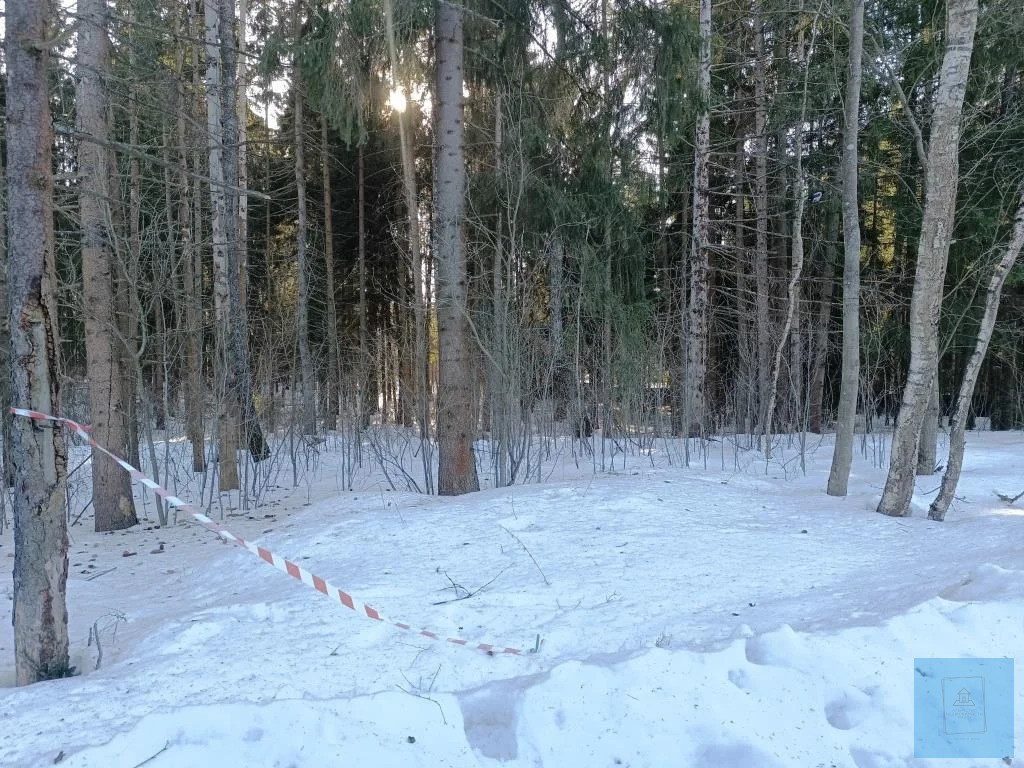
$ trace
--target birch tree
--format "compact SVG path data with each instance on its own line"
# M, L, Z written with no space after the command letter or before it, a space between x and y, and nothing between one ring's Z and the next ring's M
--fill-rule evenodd
M977 379L990 342L999 308L1003 286L1024 245L1024 184L1019 191L1020 201L1009 242L990 278L987 290L983 316L973 351L966 367L951 421L949 454L939 493L929 508L929 519L943 521L954 495L958 483L964 455L966 425Z
M7 62L6 118L8 247L7 259L10 348L10 395L15 406L53 413L59 410L59 345L56 302L51 159L51 123L48 80L52 46L55 39L50 3L36 0L8 0L5 41ZM65 512L66 476L66 447L60 428L45 428L27 419L17 419L10 428L14 519L13 617L16 685L70 675L69 664L66 595L68 539Z
M803 60L803 77L801 106L797 122L795 141L795 192L796 208L792 225L792 266L787 288L787 311L775 353L771 373L764 427L765 443L764 450L766 458L772 458L771 436L777 399L778 381L782 365L782 357L799 311L799 284L803 274L804 260L803 222L806 198L806 183L804 177L804 134L807 110L809 71L817 37L817 13L812 17L810 41L804 52L802 38L797 42L801 49L798 54Z
M953 222L959 173L959 153L960 124L978 16L978 0L950 0L947 5L946 44L935 99L925 173L925 201L910 315L910 363L899 415L893 437L889 473L877 511L892 516L908 516L913 492L921 429L934 383L935 366L938 355L938 329Z
M754 129L755 177L754 207L755 211L755 248L754 261L757 352L758 416L759 435L766 435L770 428L765 423L767 407L771 357L768 234L768 174L767 167L768 147L767 124L768 107L766 91L766 66L764 9L761 1L757 0L754 5L754 44L755 110Z
M206 469L202 364L203 341L201 324L202 306L202 257L198 242L201 238L200 213L202 209L198 176L190 178L189 159L194 157L192 165L199 168L199 152L189 151L199 143L196 139L197 125L203 125L199 114L200 74L198 45L191 43L189 57L192 73L191 100L186 100L184 79L185 50L179 47L176 63L178 107L176 125L176 139L179 145L178 162L179 175L178 214L179 241L181 248L181 275L185 346L184 384L186 417L186 433L192 448L192 468L195 473ZM192 17L199 12L194 9L183 9L184 23L190 35L199 26ZM180 17L176 17L179 30L181 23Z
M683 432L703 438L706 409L705 394L707 369L710 262L708 248L710 206L708 182L708 169L710 149L710 124L711 0L700 0L699 13L699 51L697 86L697 96L699 107L695 137L693 182L690 293L687 308L685 394L686 411L683 421Z
M238 241L237 211L238 182L238 118L236 108L237 89L236 80L237 54L234 42L235 12L234 0L204 0L205 18L207 122L210 139L209 159L213 246L214 304L218 330L218 362L224 389L218 411L218 439L220 463L219 485L222 490L238 489L239 485L237 453L239 428L246 439L248 451L255 462L269 457L269 450L256 415L252 400L252 387L244 315L242 311L239 280L240 245Z
M844 261L843 281L842 360L840 394L837 412L836 439L826 493L833 496L846 496L852 459L860 370L860 254L861 248L858 188L858 147L864 28L864 0L851 0L849 29L850 47L845 95L842 160L842 202Z

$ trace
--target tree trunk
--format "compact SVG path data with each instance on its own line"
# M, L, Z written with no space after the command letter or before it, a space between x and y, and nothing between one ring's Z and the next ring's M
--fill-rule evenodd
M564 421L567 417L570 394L572 390L570 369L565 358L563 309L564 303L564 244L557 232L548 236L546 249L547 255L549 302L549 336L552 384L553 416L554 421Z
M11 403L9 376L2 373L10 370L10 332L8 316L7 251L7 211L5 206L6 194L6 158L0 153L0 403ZM5 494L7 489L13 487L13 477L10 452L11 442L10 432L12 416L3 408L0 412L0 444L2 444L2 459L3 469L1 478L0 492ZM6 494L0 499L0 533L6 523Z
M51 119L49 103L50 43L56 32L50 20L51 4L34 0L8 0L6 19L6 128L8 216L8 296L11 366L9 372L12 404L49 413L59 410L59 350L52 200ZM68 538L65 512L66 456L63 434L57 425L45 429L29 419L19 418L10 426L11 456L15 480L13 492L14 528L13 618L16 685L70 675L68 644L66 596Z
M299 361L299 380L302 396L301 431L306 434L314 434L316 430L315 391L315 376L309 344L309 267L307 254L308 222L305 174L304 123L304 87L301 68L296 60L293 70L293 80L292 84L294 103L295 178L297 195L297 281L298 285L297 308L297 326ZM300 45L302 3L296 3L294 21L295 46Z
M768 153L765 48L765 29L762 3L758 0L754 5L755 81L755 124L754 131L755 177L754 201L755 217L755 243L754 264L757 337L757 373L758 393L757 408L759 441L769 428L765 424L771 361L769 260L768 249L768 190L767 157Z
M938 422L940 409L939 396L939 374L937 357L934 369L933 381L921 427L916 472L917 476L928 476L936 473L937 458Z
M140 430L148 426L142 423L149 408L143 398L148 398L143 377L144 361L141 355L147 341L144 335L147 325L145 313L139 300L139 289L142 275L141 184L141 167L139 155L132 153L129 159L128 232L128 252L121 251L121 275L114 280L120 284L118 292L119 310L117 314L126 345L122 352L122 369L127 375L123 376L121 398L126 407L129 435L129 463L140 467ZM128 89L129 143L136 148L140 143L139 100L139 85L136 79L131 78ZM130 23L128 27L128 58L129 70L134 71L136 67L136 42L137 28L135 24L139 19L139 5L133 4L130 11ZM109 152L109 190L120 190L121 178L116 153ZM113 103L108 113L108 125L116 125ZM117 201L121 195L116 194L106 200Z
M341 388L334 272L334 258L333 205L330 154L327 119L321 113L320 120L321 150L321 166L324 208L324 257L327 337L328 343L327 407L325 417L328 427L337 428L340 411ZM364 377L365 331L365 321L362 314L363 304L361 281L359 307L360 313L360 358L357 368L357 413L362 414L362 381ZM365 280L365 248L363 232L360 225L359 259L360 280ZM359 204L362 209L362 144L359 148Z
M195 144L195 131L187 128L184 84L179 77L178 87L177 138L179 146L179 198L178 221L181 247L183 294L180 300L184 305L185 359L185 387L186 435L192 447L193 472L203 472L206 468L203 417L205 400L202 383L202 352L203 344L201 322L202 300L201 277L202 271L201 252L197 244L201 234L193 225L193 206L199 207L199 196L193 194L188 170L189 148ZM193 71L193 98L198 101L199 85L198 48L193 44L191 56ZM179 75L184 69L183 50L177 61ZM190 113L195 114L196 104L190 104ZM191 34L194 26L188 18L188 28Z
M826 238L826 255L824 267L823 282L818 308L818 313L813 334L814 347L811 379L809 390L810 403L809 408L809 431L821 435L825 429L824 406L824 387L828 356L828 341L835 281L835 267L837 259L835 243L839 235L838 217L833 210L829 216L828 232Z
M233 218L226 194L226 170L224 166L224 132L221 99L223 84L220 35L220 5L223 0L204 0L207 56L206 86L207 120L210 146L209 162L213 255L213 292L217 345L217 363L215 367L217 386L217 434L220 490L230 490L239 488L237 415L232 398L232 362L228 328L231 323L229 301L229 250L231 246L228 219Z
M453 495L479 490L473 447L474 415L472 358L467 330L467 272L463 238L466 174L463 140L464 129L463 62L463 9L458 5L440 1L435 7L436 18L435 35L436 56L435 103L436 112L435 205L434 249L438 272L437 307L439 350L437 421L439 455L438 492L442 495Z
M925 202L910 316L911 353L907 379L892 445L889 473L877 511L892 516L909 515L918 455L920 432L932 386L938 357L938 325L952 230L959 170L958 155L960 124L978 14L978 0L950 0L947 5L946 49L941 68L931 126L925 181Z
M248 327L247 299L248 295L248 198L246 191L248 182L247 159L247 130L248 112L247 99L249 79L248 80L247 34L248 0L238 0L238 21L237 28L238 54L238 64L236 74L236 109L238 132L238 187L242 190L238 196L236 206L238 250L238 279L239 307L247 329Z
M846 496L852 460L860 370L860 333L859 328L860 294L860 234L857 166L858 161L859 111L862 71L864 24L864 0L851 0L850 43L845 102L842 165L842 201L844 244L842 369L836 428L836 440L826 493L835 496Z
M505 487L508 483L508 434L510 423L508 388L505 384L505 375L509 373L507 353L507 309L503 278L505 266L504 245L504 186L502 155L502 92L497 88L494 99L495 109L493 143L497 198L497 218L494 234L494 251L491 275L492 291L492 342L488 359L489 427L495 467L495 487Z
M699 56L697 82L697 98L700 111L697 120L695 139L692 202L692 237L691 241L689 287L690 299L687 308L685 401L686 407L682 428L690 435L704 438L707 424L706 387L707 359L709 339L708 314L710 267L708 247L710 206L709 195L710 111L711 11L711 0L699 0Z
M802 104L797 123L796 135L794 195L796 207L792 224L791 272L787 290L787 312L774 357L764 429L766 458L772 455L771 437L782 359L799 306L799 284L803 273L804 261L803 220L806 196L806 188L803 171L803 134L806 117L808 96L808 75L817 32L817 14L811 20L811 38L809 47L804 55L803 70Z
M238 208L237 195L248 193L239 187L239 144L240 137L237 108L237 53L234 45L235 15L234 0L220 0L219 14L220 26L220 45L223 68L221 95L221 109L223 132L225 192L227 196L226 216L228 243L226 264L230 278L228 282L229 334L231 350L232 374L231 382L232 403L241 420L241 432L252 460L258 462L270 457L270 451L258 419L253 401L251 369L249 360L247 314L241 299L241 270L244 244L240 242L236 214Z
M360 428L368 428L371 402L367 396L373 376L373 367L369 352L367 305L366 297L367 287L365 205L365 146L361 143L358 148L358 265L358 275L359 349L358 390L357 410ZM371 404L376 405L376 398Z
M79 196L85 339L92 434L100 444L120 456L127 456L128 441L125 405L122 400L121 350L116 340L117 329L114 300L114 264L107 237L107 201L112 197L107 185L109 129L107 123L107 100L105 79L108 75L109 45L107 34L107 9L105 0L79 0L79 14L75 105L79 130L83 135L78 148ZM117 463L94 448L92 454L92 496L95 530L99 532L124 529L137 524L130 477Z
M433 492L432 452L430 448L430 395L428 386L427 365L426 299L423 284L424 279L420 235L419 210L413 141L414 129L409 126L404 109L396 109L403 171L403 185L407 218L407 231L413 288L414 337L412 395L414 414L420 432L421 450L427 493ZM391 0L385 0L384 5L387 41L393 80L398 77L398 63L393 24L393 12ZM459 150L461 158L462 109L461 90L458 111ZM461 37L458 73L461 84ZM402 377L403 388L410 377ZM402 332L402 340L407 341L408 334ZM459 32L461 36L461 17Z
M747 434L754 377L754 372L751 337L750 303L748 297L750 283L747 271L747 252L745 242L747 222L745 218L745 178L747 137L745 120L737 119L738 131L735 154L735 212L734 221L736 298L735 297L737 330L736 341L736 374L732 397L735 411L735 423L734 428L736 436Z
M966 425L976 382L990 341L997 317L1003 286L1024 245L1024 184L1019 191L1021 202L1017 211L1009 244L991 276L987 292L984 311L974 349L968 361L953 413L950 431L950 450L939 493L929 509L929 519L942 521L954 496L960 473L964 454Z
M214 301L218 330L218 361L224 388L218 411L218 437L220 466L219 485L222 491L240 487L237 459L239 424L254 462L268 458L270 453L253 407L251 377L239 286L239 250L237 222L238 168L238 130L236 106L236 52L234 46L235 9L234 0L204 0L206 19L207 75L206 79L208 128L210 135L210 186L213 231Z

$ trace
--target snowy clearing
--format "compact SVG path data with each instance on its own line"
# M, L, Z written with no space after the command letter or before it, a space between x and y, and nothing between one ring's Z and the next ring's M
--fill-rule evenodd
M885 474L858 454L847 499L824 495L831 445L812 447L806 476L748 453L741 471L673 467L654 451L598 476L563 459L545 484L488 490L453 500L391 492L367 475L353 491L339 492L330 452L321 456L320 480L272 494L276 503L224 516L225 527L299 563L396 619L451 635L534 650L519 657L487 655L409 634L359 616L189 522L159 530L154 519L122 534L94 534L88 517L71 529L69 597L73 661L81 676L14 690L9 566L5 568L0 636L0 766L27 766L338 766L763 767L1024 766L1024 761L913 759L913 659L917 657L1024 657L1024 500L1010 507L995 495L1024 490L1024 435L981 432L970 437L958 499L944 525L923 518L940 476L919 479L914 518L888 519L873 512ZM1015 735L1018 753L1024 744L1024 667L1016 665ZM10 533L0 538L0 559L13 557Z

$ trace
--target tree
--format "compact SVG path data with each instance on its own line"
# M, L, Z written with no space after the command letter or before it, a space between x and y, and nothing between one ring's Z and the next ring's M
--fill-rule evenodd
M80 175L79 204L82 243L83 303L89 389L90 417L94 436L100 444L121 456L128 456L128 435L121 364L123 356L118 337L114 298L114 262L106 231L110 220L107 202L111 198L108 186L109 150L108 110L105 79L108 73L107 7L105 0L79 0L76 106L80 136L78 167ZM99 450L92 449L92 494L95 530L100 531L120 530L137 524L130 478L119 465Z
M6 111L8 222L8 302L10 327L11 397L16 406L51 413L59 408L59 346L56 305L51 156L51 124L48 81L53 35L50 3L33 0L11 0L7 3L6 26L7 83ZM69 675L66 594L68 540L65 515L66 463L65 443L59 428L42 428L37 422L19 418L10 428L11 456L15 479L13 494L15 559L13 613L16 684L21 685Z
M803 223L806 198L806 183L804 177L804 127L806 123L810 67L817 37L817 13L812 17L810 41L805 52L802 34L798 41L799 48L798 57L803 59L803 77L801 105L797 122L795 145L795 209L792 227L792 267L787 289L787 310L774 358L771 375L764 429L766 439L764 450L766 457L772 457L771 435L777 396L783 353L799 311L799 283L803 273L804 257ZM797 359L790 367L799 368L799 355L795 355Z
M419 208L415 164L413 128L408 119L404 84L399 79L399 62L391 0L384 0L385 30L393 88L396 98L392 106L398 126L406 220L406 232L413 287L414 352L412 384L415 416L420 432L420 450L427 492L431 492L433 488L432 452L430 446L429 394L427 380L427 356L426 305L423 284L423 264L420 233ZM399 296L405 291L405 280L399 277ZM359 168L363 169L363 155L360 154ZM465 172L463 168L463 190L465 183ZM461 131L461 111L459 127ZM364 199L360 190L360 200Z
M1024 245L1024 184L1019 192L1020 204L1017 210L1009 242L994 269L989 281L981 324L979 328L975 346L966 368L951 422L949 454L939 493L929 508L929 519L942 521L953 498L961 470L965 445L965 430L976 382L991 339L998 312L1003 286Z
M316 430L315 391L315 380L309 342L309 293L308 226L304 126L304 90L301 67L296 56L292 86L294 105L293 119L294 125L295 173L297 196L297 231L296 235L298 280L297 315L296 319L299 357L299 377L302 401L301 420L301 431L306 434L314 434ZM295 3L293 26L296 47L300 46L302 23L302 2Z
M467 324L467 276L463 226L465 204L466 168L463 141L464 130L463 61L463 8L455 4L440 1L436 6L435 37L435 157L433 246L438 273L437 306L439 348L437 422L438 448L438 494L453 495L479 490L473 446L474 418L474 379ZM414 275L414 280L421 281L422 275Z
M189 151L199 143L195 141L196 125L202 125L198 112L200 71L198 45L194 43L189 46L190 65L192 69L192 84L191 99L187 100L184 79L186 49L179 46L176 59L176 140L179 144L178 163L178 240L181 250L181 295L179 301L182 305L181 323L185 338L184 384L186 419L186 433L192 448L192 468L195 473L206 470L202 360L203 341L201 324L202 306L202 260L197 241L201 237L200 214L202 207L197 173L194 187L189 172L189 157L194 157L193 166L199 167L199 152ZM193 19L193 13L198 17L198 10L183 8L184 26L190 36L198 25ZM180 33L182 22L181 16L176 16L176 30Z
M860 286L861 246L858 189L858 139L864 28L864 0L851 0L849 31L850 45L844 110L842 164L841 172L844 257L843 286L843 327L841 383L836 429L836 440L826 493L835 496L846 496L851 465L860 373Z
M938 330L952 230L959 173L959 150L960 124L978 17L978 0L949 0L947 6L946 47L936 93L925 172L925 201L910 315L910 362L899 415L893 438L889 472L878 512L892 516L909 515L916 470L921 429L933 387L938 353Z
M218 329L218 360L224 387L219 407L218 422L220 469L220 489L237 489L239 485L237 451L239 427L246 439L248 451L255 462L270 456L253 404L245 319L241 305L239 268L240 256L237 221L237 197L240 192L238 168L237 55L234 44L235 12L234 0L204 0L205 17L207 124L210 136L209 160L214 274L214 303Z
M709 257L709 235L710 197L709 182L711 70L711 0L700 0L699 13L699 55L697 85L697 98L700 106L695 132L692 202L692 242L690 252L689 298L687 309L685 387L686 408L682 426L686 434L703 437L706 418L705 392L707 371L710 262Z
M755 213L755 253L754 260L757 345L758 419L760 436L766 436L772 427L766 424L771 353L770 344L770 319L768 221L768 142L767 127L768 105L766 89L765 37L767 33L765 26L763 4L758 0L754 6L754 33L755 121L754 125L755 183L754 203Z
M323 193L324 227L324 261L326 312L326 325L328 346L327 405L325 416L328 429L337 427L341 398L341 377L334 272L334 261L333 197L331 183L331 161L327 117L321 112L320 119L320 162ZM365 409L366 343L366 324L364 308L365 280L365 234L360 227L358 264L359 282L359 346L357 390L355 399L357 415L361 425ZM358 175L360 217L362 216L363 170L362 143L359 147Z

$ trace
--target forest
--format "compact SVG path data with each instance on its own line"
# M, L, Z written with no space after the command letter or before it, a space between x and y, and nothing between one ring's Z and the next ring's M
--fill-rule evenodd
M1018 0L505 0L188 0L7 0L3 18L2 313L0 402L89 424L94 441L161 482L171 482L162 444L176 435L191 445L186 473L202 474L204 488L256 496L271 462L305 462L331 438L351 465L374 463L396 489L447 496L538 481L552 444L567 439L577 460L612 471L618 455L675 446L680 464L708 466L726 442L764 457L820 434L836 434L827 494L845 496L853 454L874 433L892 434L879 513L908 516L915 475L943 474L929 517L942 520L956 491L967 429L1018 430L1024 427L1024 271L1016 263L1024 237L1024 21ZM8 414L3 423L4 464L15 527L14 620L19 684L68 674L66 609L69 437L46 419ZM130 472L93 451L90 505L97 532L127 529L139 523ZM935 457L948 434L949 461Z

